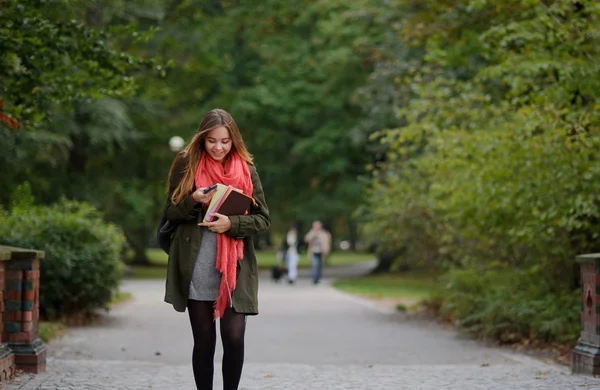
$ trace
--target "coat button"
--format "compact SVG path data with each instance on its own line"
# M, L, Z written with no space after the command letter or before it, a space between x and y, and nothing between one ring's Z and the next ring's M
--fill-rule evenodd
M189 243L191 241L190 237L186 237L185 241Z

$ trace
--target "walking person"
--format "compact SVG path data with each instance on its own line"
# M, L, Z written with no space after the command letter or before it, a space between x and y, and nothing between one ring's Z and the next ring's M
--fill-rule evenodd
M214 360L216 341L216 320L219 319L223 351L222 370L224 390L238 390L244 359L244 340L247 315L258 315L258 285L257 264L252 237L267 230L270 225L270 218L260 180L237 126L230 114L220 109L214 109L206 114L191 142L176 157L170 169L168 180L168 197L165 213L166 219L177 226L171 240L166 283L165 301L173 305L175 311L184 312L187 308L194 342L192 357L192 366L197 390L213 390ZM215 213L216 219L206 223L202 222L215 190L204 192L207 188L217 183L233 186L252 196L256 203L243 215L227 216Z
M294 284L297 277L297 273L299 258L298 246L299 242L297 229L294 227L290 227L284 239L282 248L284 255L287 270L288 282L290 284Z
M311 261L312 267L312 275L313 283L316 284L320 281L322 274L323 263L329 254L331 247L331 236L329 232L323 228L320 221L314 221L311 229L307 234L304 239L308 246L308 257Z

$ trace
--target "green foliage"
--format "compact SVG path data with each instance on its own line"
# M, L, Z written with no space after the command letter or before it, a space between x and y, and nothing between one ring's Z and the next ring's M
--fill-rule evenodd
M27 127L38 125L59 105L69 104L73 101L97 98L130 96L135 91L135 84L130 72L147 67L157 66L154 61L137 58L115 49L113 45L115 40L127 37L131 40L140 40L139 35L120 27L105 29L96 28L94 21L102 11L98 5L87 5L83 2L31 0L25 1L3 0L0 9L0 86L0 99L7 101L5 110ZM89 24L82 22L83 13Z
M110 0L101 2L32 0L24 2L2 0L0 8L0 39L0 64L0 99L6 100L4 110L22 120L29 131L16 131L0 124L0 204L27 208L26 189L12 193L17 184L28 181L37 199L46 205L62 197L89 201L123 229L137 263L144 262L164 200L164 183L173 154L166 145L174 134L190 140L204 112L218 106L232 112L255 159L276 226L295 220L321 218L338 227L354 217L365 223L364 236L392 254L400 250L410 265L470 271L505 265L533 280L551 282L522 296L524 304L548 303L540 296L552 296L564 309L575 288L572 273L574 254L600 250L600 164L596 156L600 142L599 7L593 0L562 1L518 0L433 0L425 4L408 0L372 1L268 0L259 2ZM498 288L485 299L499 302L509 288ZM152 59L156 56L172 59L172 66L159 68ZM467 316L489 310L483 302ZM365 195L366 169L371 176Z
M38 201L49 203L63 197L91 202L124 229L133 247L146 246L155 220L165 175L155 173L167 170L172 156L167 148L167 129L159 123L162 112L152 103L134 96L140 94L139 83L158 79L157 75L165 75L169 67L158 62L156 51L147 50L148 41L157 33L157 22L166 15L157 2L112 0L99 2L30 0L25 2L7 0L0 7L0 35L11 39L0 39L0 99L6 102L4 110L21 121L22 127L17 131L0 124L0 203L7 205L11 202L9 195L16 184L25 180L33 184ZM138 180L129 180L134 175Z
M347 216L359 205L361 185L356 179L364 170L368 157L350 131L357 119L358 111L352 99L353 91L363 83L371 69L371 48L387 26L374 20L370 11L370 2L361 0L345 2L309 1L289 2L270 0L258 3L246 2L230 3L222 2L218 15L211 15L201 29L208 41L205 50L214 56L218 69L219 92L202 106L207 109L219 106L229 109L234 115L259 168L269 203L275 218L286 220L319 218L333 220Z
M14 212L22 212L33 206L35 202L32 192L31 186L27 181L14 189L12 196L12 203L11 210Z
M111 300L112 291L118 286L122 273L122 266L120 258L124 245L124 236L116 226L104 221L101 214L93 207L84 203L64 200L50 206L32 206L26 209L18 208L9 213L0 215L0 243L8 245L36 249L46 252L41 264L40 299L40 312L43 317L50 319L82 313L87 314L98 308L105 307Z
M480 337L505 343L515 343L527 340L541 341L547 343L571 343L576 340L580 332L580 313L581 309L580 296L576 291L568 290L554 293L541 276L526 272L503 270L493 270L484 267L461 270L453 270L446 276L446 285L447 291L443 298L440 314L451 319L464 330Z
M164 199L164 183L173 155L168 148L168 139L176 134L190 140L204 112L218 106L232 111L256 160L274 219L284 225L295 219L322 219L342 227L359 203L362 183L356 180L370 157L352 131L359 114L352 96L372 69L375 43L381 40L388 27L386 20L378 19L369 1L331 2L316 1L286 2L271 0L266 2L182 1L109 0L100 2L31 0L27 2L6 1L0 13L0 24L6 31L20 27L0 49L0 67L10 82L0 94L7 104L5 111L25 122L28 132L15 131L0 125L0 165L7 168L0 173L0 203L10 205L9 195L16 184L26 180L34 184L37 199L46 204L63 197L91 202L123 229L139 263L144 261ZM27 68L10 66L9 55L23 65L34 52L36 69L17 83ZM157 56L173 60L162 78L154 77L158 66L152 59ZM24 18L32 19L37 27L22 26Z
M531 336L550 341L571 341L576 337L578 297L573 269L575 254L597 251L600 234L600 164L596 156L600 143L599 84L600 10L594 1L512 1L504 3L465 0L439 1L425 8L398 1L408 11L395 21L403 44L381 46L397 53L420 63L415 67L391 63L375 72L366 88L374 89L382 79L394 81L397 93L402 91L406 99L394 101L397 127L376 133L370 138L388 150L384 158L373 165L373 181L367 193L370 207L364 218L371 220L366 232L392 247L402 248L418 262L453 270L444 308L477 334L508 340ZM481 277L498 266L512 276L507 282Z

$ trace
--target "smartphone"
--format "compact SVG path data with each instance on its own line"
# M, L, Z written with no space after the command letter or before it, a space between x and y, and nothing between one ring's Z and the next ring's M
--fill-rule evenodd
M209 187L203 190L203 194L206 194L211 191L217 188L217 184L214 184Z

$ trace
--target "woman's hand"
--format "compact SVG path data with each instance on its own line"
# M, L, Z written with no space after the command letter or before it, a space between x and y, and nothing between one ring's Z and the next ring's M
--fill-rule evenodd
M213 216L219 218L210 222L205 222L198 224L201 226L207 226L210 231L218 233L225 233L231 229L231 221L229 217L218 213L214 213Z
M192 199L197 203L206 204L210 202L213 196L216 191L216 188L212 190L205 194L203 191L207 188L199 188L193 193L192 194Z

